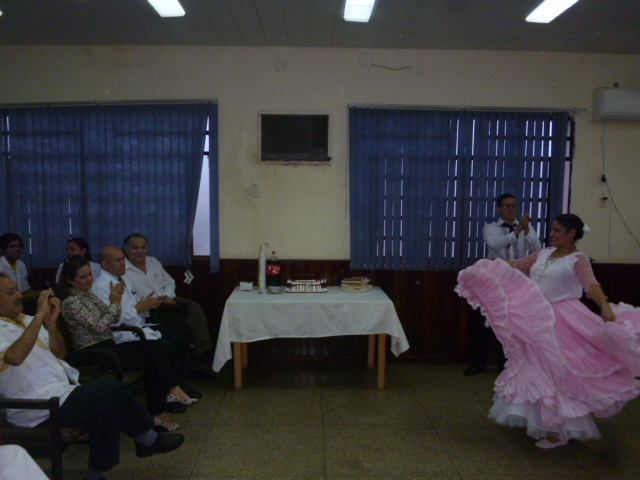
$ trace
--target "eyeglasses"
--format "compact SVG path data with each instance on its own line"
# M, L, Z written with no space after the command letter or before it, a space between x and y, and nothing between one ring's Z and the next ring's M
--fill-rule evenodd
M514 209L514 211L517 207L517 204L515 203L513 204L506 204L499 207L499 208L506 209Z

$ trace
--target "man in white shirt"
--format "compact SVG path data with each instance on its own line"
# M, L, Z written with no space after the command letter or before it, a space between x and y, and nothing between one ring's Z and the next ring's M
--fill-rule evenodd
M155 311L161 321L166 317L177 316L185 321L192 334L192 338L197 358L201 358L212 352L212 344L206 316L201 306L192 300L176 296L176 284L174 280L164 269L161 263L155 258L148 255L148 242L145 236L137 232L127 236L124 241L124 250L127 258L126 263L127 278L139 296L146 296L153 293L162 300L162 304Z
M125 256L122 250L114 246L107 246L100 252L100 262L102 269L99 276L94 282L92 290L105 304L109 305L110 285L119 282L124 282L125 286L121 306L121 323L142 327L148 340L161 338L167 341L167 346L181 387L190 396L201 399L201 394L185 384L187 361L191 354L191 333L187 327L176 322L163 324L147 323L147 319L150 315L149 311L156 308L162 303L162 299L157 297L153 291L140 299L136 292L132 288L126 276L126 269ZM130 334L130 332L114 332L116 343L137 340L121 334Z
M91 290L96 295L108 306L110 302L109 297L112 284L124 283L125 287L122 299L120 323L142 328L148 340L153 340L161 338L162 334L154 328L155 324L147 323L148 311L160 305L160 299L151 294L138 300L128 280L125 276L126 270L124 253L118 247L106 246L100 254L101 272L95 280ZM114 335L116 343L120 343L138 340L134 333L115 331Z
M22 312L22 296L13 280L5 275L0 273L0 396L4 398L25 398L47 399L55 396L59 397L61 406L60 417L62 426L84 425L90 429L90 447L88 480L103 479L102 472L107 471L119 463L120 442L120 431L136 439L136 454L140 457L171 451L179 447L185 438L179 434L157 434L153 429L153 420L148 413L119 382L111 379L100 379L78 386L78 372L62 360L66 352L65 343L56 325L60 310L60 302L49 288L38 296L36 316L25 316ZM48 421L48 410L10 409L6 415L10 422L23 427L33 427Z
M499 216L498 220L483 226L483 237L488 249L487 258L509 260L521 258L541 248L541 244L536 231L530 223L532 218L527 214L523 214L518 221L517 214L518 207L516 198L512 194L506 193L496 199L496 210ZM481 326L478 331L475 345L472 345L471 359L472 365L464 371L464 375L474 375L485 370L490 347L492 343L496 343L495 336L490 328ZM499 347L499 356L497 369L500 373L504 367L505 360L503 351Z
M512 195L507 193L500 196L496 201L496 209L499 215L498 220L483 227L483 237L488 249L487 259L499 258L506 260L521 258L541 248L541 243L534 228L530 225L531 219L529 215L525 213L518 221L517 216L517 199Z

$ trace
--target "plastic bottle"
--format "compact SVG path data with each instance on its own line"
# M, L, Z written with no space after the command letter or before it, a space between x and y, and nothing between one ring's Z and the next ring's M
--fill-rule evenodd
M280 262L274 250L271 256L267 261L266 278L266 283L267 287L272 286L280 286L281 268Z

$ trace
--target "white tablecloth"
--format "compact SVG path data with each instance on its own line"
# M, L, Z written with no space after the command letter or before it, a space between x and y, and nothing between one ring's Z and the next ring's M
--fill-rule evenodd
M375 286L371 292L351 293L341 291L339 287L330 287L327 293L303 293L259 294L257 290L249 291L241 291L237 288L227 300L222 318L212 369L217 373L232 356L231 342L250 342L274 338L295 337L300 338L350 335L389 334L391 341L391 350L396 356L410 348L407 339L392 302L380 288Z

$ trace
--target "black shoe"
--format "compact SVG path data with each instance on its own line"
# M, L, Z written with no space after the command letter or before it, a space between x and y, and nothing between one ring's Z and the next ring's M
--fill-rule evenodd
M484 367L480 367L474 366L472 365L463 372L463 374L467 376L471 376L484 372L486 368Z
M187 407L179 402L167 402L167 412L177 414L185 413L187 409Z
M201 399L203 394L186 385L181 385L182 390L190 397L193 398Z
M179 433L158 433L156 442L152 446L147 447L136 441L135 444L136 456L141 458L172 451L180 447L184 441L184 436Z

